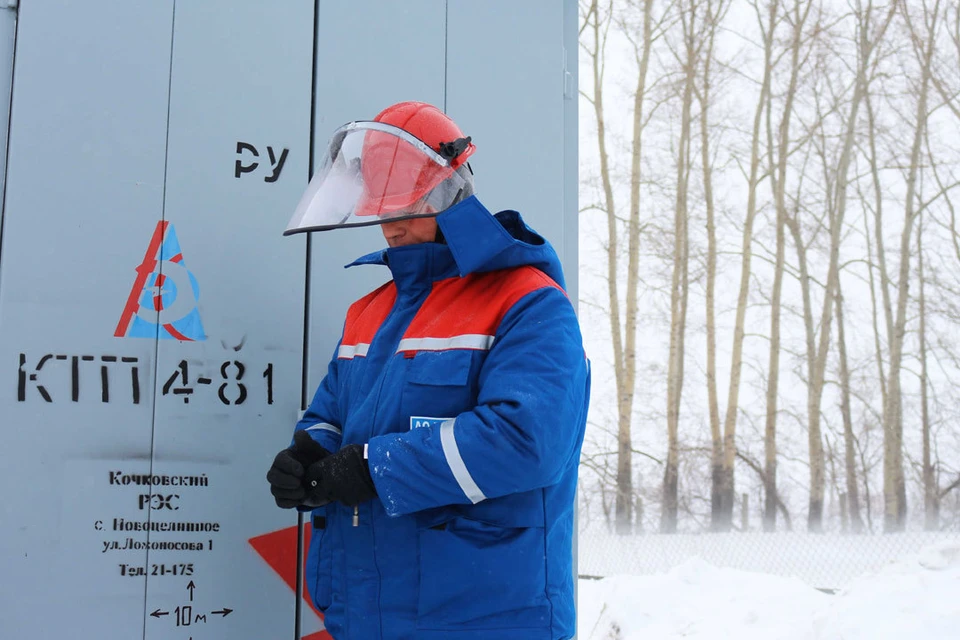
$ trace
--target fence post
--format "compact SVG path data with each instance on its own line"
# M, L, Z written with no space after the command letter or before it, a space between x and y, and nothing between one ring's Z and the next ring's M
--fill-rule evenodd
M749 493L742 493L741 516L741 531L748 531L749 511Z

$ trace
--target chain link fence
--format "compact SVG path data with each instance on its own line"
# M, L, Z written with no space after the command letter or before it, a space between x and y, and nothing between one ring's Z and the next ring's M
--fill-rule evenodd
M665 572L695 556L717 566L797 578L818 589L833 590L842 588L856 577L871 573L904 556L917 553L928 546L945 542L960 544L960 532L909 532L889 534L813 534L794 532L763 533L757 532L653 534L617 535L603 525L595 523L580 530L578 540L578 572L581 578L600 578L615 575L645 575Z

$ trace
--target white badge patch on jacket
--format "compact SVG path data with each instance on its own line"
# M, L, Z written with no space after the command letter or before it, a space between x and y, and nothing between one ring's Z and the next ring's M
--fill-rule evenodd
M417 416L410 416L410 429L430 427L439 428L443 422L454 419L452 418L422 417Z

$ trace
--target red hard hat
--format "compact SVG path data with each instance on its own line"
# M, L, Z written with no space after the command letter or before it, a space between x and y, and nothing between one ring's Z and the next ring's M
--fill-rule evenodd
M355 215L376 215L403 210L421 200L467 161L477 148L450 118L435 106L421 102L401 102L386 108L375 117L374 121L396 127L415 137L448 162L446 170L434 165L427 169L416 148L389 134L375 131L368 132L363 143L361 170L365 189L354 210Z
M476 149L456 123L438 108L427 103L410 101L395 104L383 110L375 117L374 121L392 125L404 130L418 138L446 158L448 154L444 152L446 146L464 139L466 145L455 157L449 160L452 168L457 169L473 154Z

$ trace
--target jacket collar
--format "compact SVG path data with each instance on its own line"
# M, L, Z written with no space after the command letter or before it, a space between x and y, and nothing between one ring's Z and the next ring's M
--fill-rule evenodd
M485 208L474 195L437 216L437 221L452 252L461 276L478 271L514 243L514 239L495 217Z
M520 214L515 211L502 211L493 216L474 195L436 216L447 244L426 243L377 251L362 257L347 266L363 264L377 264L389 266L400 291L414 287L428 287L436 280L452 277L529 265L541 270L561 286L565 287L560 261L553 247L540 235L524 223Z
M435 281L452 277L457 275L457 267L448 245L430 242L380 250L361 257L346 266L348 268L359 265L371 264L388 266L391 272L399 293L414 294L431 286Z

